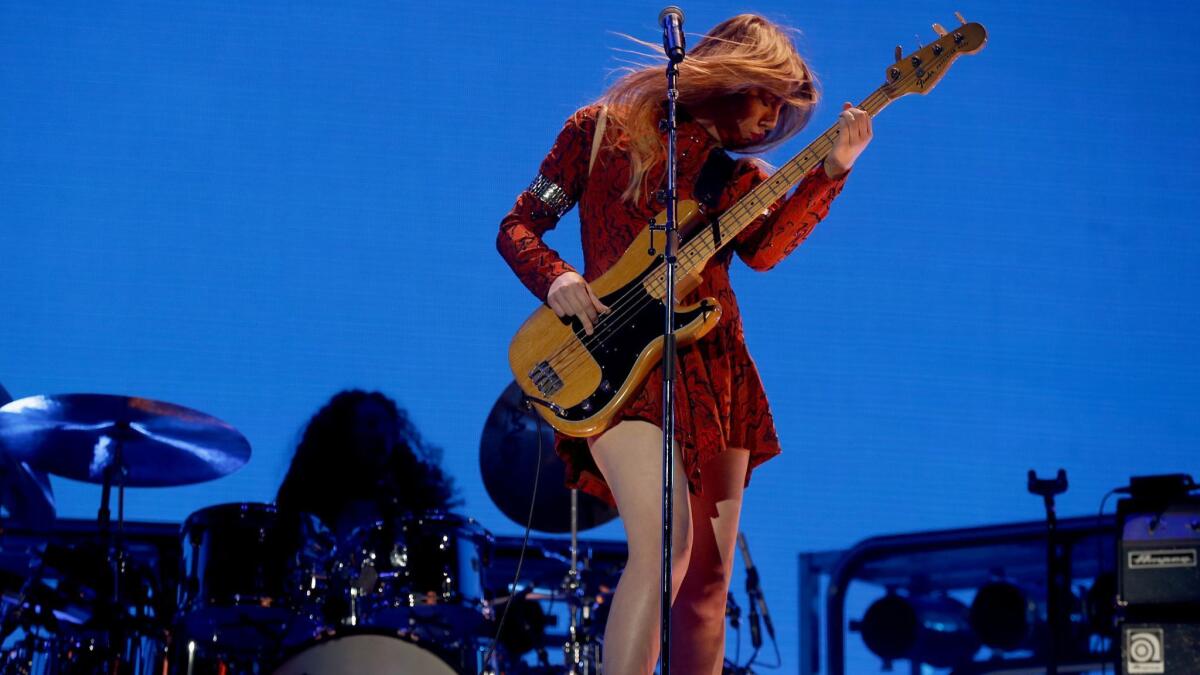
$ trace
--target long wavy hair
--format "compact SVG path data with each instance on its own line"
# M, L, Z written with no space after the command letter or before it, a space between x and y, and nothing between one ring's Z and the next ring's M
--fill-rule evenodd
M742 94L752 89L762 89L778 97L783 103L777 124L761 143L738 151L750 153L762 152L778 145L795 134L806 125L819 98L818 84L815 76L795 47L790 34L794 31L754 14L741 14L719 23L690 50L679 68L678 103L685 108L723 97ZM622 136L629 138L627 150L631 161L630 181L623 193L622 198L633 203L647 188L648 177L665 161L665 141L658 128L665 103L663 64L666 59L655 54L639 54L655 61L621 68L622 76L596 101L608 107L611 124L605 132L605 144L617 148ZM633 38L628 38L647 48L656 49L656 45Z
M404 511L444 510L459 504L452 481L439 467L441 450L426 443L403 409L382 393L357 390L345 390L334 395L309 421L303 431L287 473L277 493L276 501L280 511L313 513L332 526L350 501L358 499L377 500ZM367 406L383 412L380 428L371 431L390 440L391 452L382 462L368 463L361 458L367 449L352 447L363 423L359 415Z

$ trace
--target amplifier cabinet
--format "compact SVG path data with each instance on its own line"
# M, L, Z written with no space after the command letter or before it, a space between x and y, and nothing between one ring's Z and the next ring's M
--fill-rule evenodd
M1166 605L1195 605L1200 618L1200 567L1197 560L1200 555L1200 500L1192 497L1152 510L1144 510L1130 500L1123 500L1118 509L1120 536L1118 547L1118 593L1122 604L1129 606Z
M1119 672L1124 675L1160 674L1167 675L1200 675L1200 616L1195 623L1152 622L1124 623L1120 625L1121 650Z

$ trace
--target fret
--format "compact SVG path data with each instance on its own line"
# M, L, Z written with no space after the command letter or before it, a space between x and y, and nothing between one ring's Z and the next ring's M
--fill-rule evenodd
M720 216L716 225L722 246L714 246L711 234L702 231L680 247L677 257L678 261L677 279L681 279L690 273L698 271L722 248L733 240L771 206L781 199L827 156L837 137L836 123L811 142L806 148L780 167L769 177L746 194ZM882 87L858 105L873 117L891 101ZM660 264L645 284L646 290L656 297L665 296L665 268Z

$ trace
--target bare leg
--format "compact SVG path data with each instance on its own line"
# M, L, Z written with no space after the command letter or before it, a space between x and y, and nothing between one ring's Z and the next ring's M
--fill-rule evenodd
M619 423L592 443L592 454L615 498L628 542L628 560L614 595L606 627L604 647L604 670L607 675L647 675L653 672L659 651L660 614L662 433L659 427L647 422L630 420ZM687 568L691 539L688 491L681 456L676 447L673 474L674 523L672 551L673 595L678 592Z
M678 672L699 675L719 674L722 670L725 644L725 607L732 569L749 452L741 449L729 449L701 467L703 494L690 496L693 525L693 544L688 569L672 611L672 669Z

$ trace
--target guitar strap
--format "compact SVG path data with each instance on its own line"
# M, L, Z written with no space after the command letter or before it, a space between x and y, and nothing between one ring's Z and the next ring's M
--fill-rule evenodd
M693 195L697 201L707 209L715 210L718 205L721 195L733 175L736 162L722 148L713 148L702 167L693 190ZM709 217L710 226L715 250L722 246L721 230L718 217Z
M698 202L708 209L716 209L722 193L733 175L736 163L722 148L714 148L709 154L697 178L693 191L693 195Z

